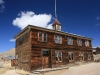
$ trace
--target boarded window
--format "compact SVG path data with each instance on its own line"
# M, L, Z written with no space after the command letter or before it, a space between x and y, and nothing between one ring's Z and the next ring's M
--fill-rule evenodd
M54 43L62 44L62 37L59 35L54 35Z
M67 41L68 45L73 45L73 41L72 37L67 37Z
M62 62L62 52L60 51L55 51L55 58L56 62Z
M47 34L42 32L39 32L38 35L38 41L45 42L47 42Z
M74 59L74 53L72 52L68 52L69 62L72 62Z

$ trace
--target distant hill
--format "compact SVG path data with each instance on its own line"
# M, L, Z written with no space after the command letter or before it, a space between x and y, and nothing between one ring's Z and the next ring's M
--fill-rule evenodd
M15 48L13 48L5 52L1 53L0 54L0 59L6 56L11 56L15 55Z

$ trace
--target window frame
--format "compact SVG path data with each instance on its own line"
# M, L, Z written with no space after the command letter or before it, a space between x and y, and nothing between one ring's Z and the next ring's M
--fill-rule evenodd
M84 61L84 52L79 52L79 57L80 61ZM83 60L82 58L83 56Z
M59 62L63 62L63 57L62 59L63 55L63 52L61 51L55 51L55 59L56 63ZM60 55L60 53L61 53L61 54ZM57 59L57 60L56 61L56 59ZM60 61L60 59L61 59L61 60Z
M58 44L62 44L62 36L60 35L55 34L54 37L54 43Z
M74 52L68 52L68 60L69 60L69 62L73 62L74 61ZM71 59L69 59L69 58L71 54ZM73 54L73 56L72 55ZM72 57L73 57L73 58Z
M87 60L91 60L91 52L87 52Z
M82 46L82 39L77 39L77 42L78 46Z
M69 45L73 45L73 38L71 37L67 37L67 44Z
M40 41L40 42L47 42L47 33L46 32L38 32L38 41ZM40 33L42 33L42 36L40 37ZM46 34L46 36L43 35ZM46 39L45 41L43 40ZM40 39L41 38L41 39Z
M85 40L85 46L88 47L89 47L89 40Z

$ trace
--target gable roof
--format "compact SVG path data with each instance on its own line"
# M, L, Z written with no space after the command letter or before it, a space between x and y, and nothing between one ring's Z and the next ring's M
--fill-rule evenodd
M30 25L27 26L16 35L14 37L15 39L26 31L30 29L35 29L44 31L48 31L54 33L63 35L68 36L80 38L90 40L92 40L92 38L87 37L79 35L66 32L60 31L56 31L52 29L49 29L36 26Z
M54 19L54 21L52 25L57 25L55 24L61 25L61 23L56 19Z

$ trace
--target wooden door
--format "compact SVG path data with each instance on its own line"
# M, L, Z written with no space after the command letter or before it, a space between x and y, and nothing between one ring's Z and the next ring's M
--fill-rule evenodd
M49 68L50 66L50 51L48 50L44 50L42 51L43 55L42 60L43 68Z
M48 68L49 66L49 56L43 56L43 68Z

